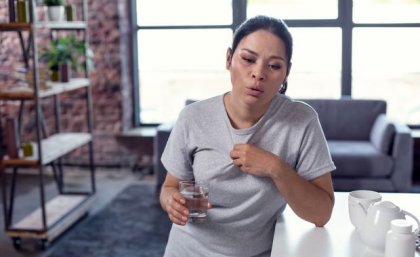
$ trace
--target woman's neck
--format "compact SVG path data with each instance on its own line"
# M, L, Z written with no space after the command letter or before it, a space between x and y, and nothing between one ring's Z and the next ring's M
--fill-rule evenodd
M224 95L224 103L227 114L230 120L232 126L236 129L242 129L249 128L256 124L265 113L268 109L269 105L265 106L250 106L243 103L244 102L237 101L232 97L232 93L230 92Z

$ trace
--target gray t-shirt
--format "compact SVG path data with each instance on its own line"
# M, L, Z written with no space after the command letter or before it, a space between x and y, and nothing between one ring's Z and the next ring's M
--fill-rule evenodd
M199 224L187 223L186 227L173 224L168 241L165 257L197 257L201 256L222 257L243 257L270 256L274 230L276 220L286 206L286 202L270 178L253 176L243 172L233 164L230 153L235 143L246 143L254 145L271 152L283 159L304 179L311 180L335 169L316 112L309 106L301 102L294 101L283 95L277 94L271 102L268 111L252 128L236 129L232 127L226 112L222 95L188 105L182 111L172 131L161 159L167 171L178 179L185 180L193 179L207 182L209 186L209 200L214 208L208 209L208 220L204 223Z

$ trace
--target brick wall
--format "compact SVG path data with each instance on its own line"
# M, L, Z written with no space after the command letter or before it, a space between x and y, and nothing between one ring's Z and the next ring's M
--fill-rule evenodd
M99 165L121 165L126 166L141 158L142 155L150 154L151 148L150 142L133 146L124 144L117 136L123 131L132 127L132 99L131 64L129 12L129 0L122 1L110 0L89 0L89 19L88 19L90 46L94 53L94 61L95 69L89 74L92 88L93 104L94 138L95 162ZM17 33L0 33L1 44L0 53L0 88L13 87L15 80L12 75L17 68L24 66L20 49ZM62 107L62 116L61 127L67 131L86 131L86 114L85 103L82 90L65 94L60 96ZM25 107L23 140L30 140L34 138L35 121L33 104L27 103ZM45 99L43 103L43 108L48 130L53 132L54 128L53 103L51 99ZM87 164L87 147L83 147L67 157L66 161L75 164ZM1 116L17 114L18 102L0 102ZM6 1L0 0L0 14L4 13L6 8ZM40 31L40 38L48 38L48 31ZM49 42L39 40L39 48ZM74 1L76 5L81 1ZM42 14L42 9L37 11Z

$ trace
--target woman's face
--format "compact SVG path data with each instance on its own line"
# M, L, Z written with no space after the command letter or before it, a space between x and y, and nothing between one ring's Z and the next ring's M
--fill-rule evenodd
M278 91L287 78L288 68L285 45L282 40L267 30L258 30L243 38L238 45L233 55L228 50L227 57L227 67L231 74L232 90L232 97L246 104L267 105Z

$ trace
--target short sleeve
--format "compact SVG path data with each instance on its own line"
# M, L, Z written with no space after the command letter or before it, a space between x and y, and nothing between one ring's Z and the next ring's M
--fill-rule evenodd
M325 136L319 121L317 116L308 123L305 131L300 148L298 161L296 167L297 173L307 180L311 180L324 174L332 171L336 169L331 157Z
M187 116L184 109L181 113L171 132L161 158L162 163L167 171L172 175L179 179L184 180L189 180L193 179L192 158L189 154L190 151L187 149L188 145L188 129Z

